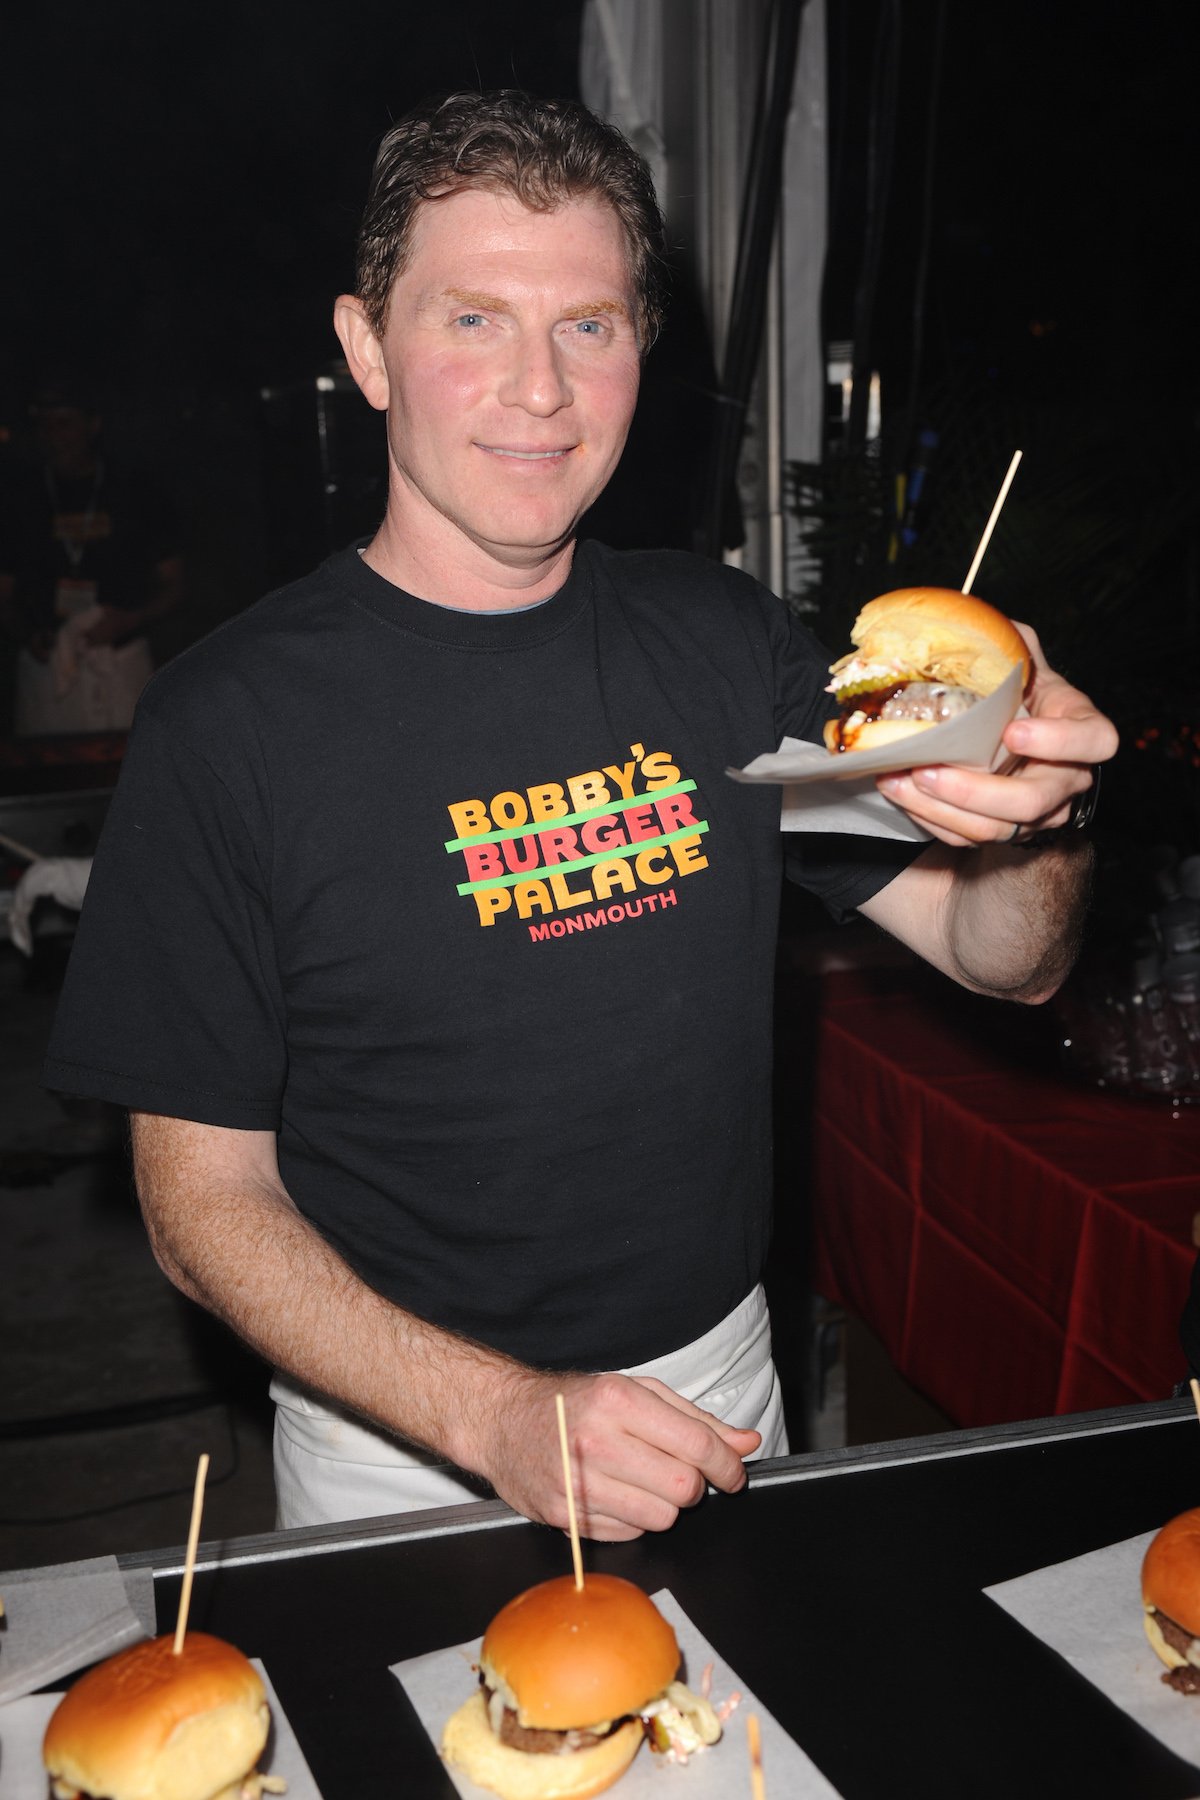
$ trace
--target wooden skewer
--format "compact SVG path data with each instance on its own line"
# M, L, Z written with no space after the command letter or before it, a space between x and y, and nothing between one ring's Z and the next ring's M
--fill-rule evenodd
M750 1760L751 1788L752 1800L766 1800L766 1794L762 1764L760 1727L757 1715L749 1714L746 1721Z
M17 840L4 833L0 832L0 846L17 856L34 863L41 859L40 853Z
M1022 457L1022 451L1018 449L1014 454L976 551L975 556L962 586L962 593L969 593L981 563L1002 508Z
M574 1499L571 1466L566 1427L564 1399L560 1391L555 1397L557 1418L564 1478L576 1592L583 1591L584 1579L578 1527Z
M1198 1419L1200 1419L1200 1382L1193 1376L1190 1381L1190 1386L1197 1413Z
M202 1453L199 1457L194 1488L191 1518L185 1558L185 1566L172 1653L179 1656L182 1652L191 1594L202 1512L204 1487L210 1459L208 1453Z

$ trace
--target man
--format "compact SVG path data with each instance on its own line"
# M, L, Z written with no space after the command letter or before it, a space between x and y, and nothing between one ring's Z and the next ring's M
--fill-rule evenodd
M579 520L618 462L654 328L660 222L646 171L618 134L580 108L509 95L456 97L402 121L382 145L360 241L359 294L337 302L337 333L366 400L387 415L389 503L376 537L232 622L170 667L147 692L94 874L47 1068L48 1082L130 1106L138 1188L155 1251L170 1276L274 1363L281 1523L298 1524L465 1498L481 1480L529 1517L566 1525L552 1394L565 1391L584 1531L613 1539L664 1528L706 1488L740 1488L746 1455L785 1447L759 1278L768 1233L770 1008L782 847L776 794L723 776L784 735L819 735L827 660L782 604L739 573L675 553L620 555L575 540ZM1008 729L1023 766L1011 779L936 767L896 778L889 791L942 841L915 858L871 842L806 844L790 851L792 871L839 913L858 908L968 986L1030 1000L1048 994L1069 965L1089 859L1074 840L1025 851L1021 838L1063 824L1114 740L1111 725L1039 660L1029 719ZM138 966L117 961L130 905L140 918Z
M12 729L15 736L128 729L137 699L153 668L145 629L178 606L182 594L183 566L172 506L152 483L115 470L102 451L102 415L86 383L61 375L41 384L31 410L42 466L0 495L0 626L18 645Z

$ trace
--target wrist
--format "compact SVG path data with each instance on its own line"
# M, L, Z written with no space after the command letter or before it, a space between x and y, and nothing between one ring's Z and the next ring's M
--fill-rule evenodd
M438 1418L430 1423L441 1441L435 1446L455 1464L490 1481L501 1452L515 1430L518 1434L529 1383L538 1379L536 1372L487 1347L451 1333L441 1334L441 1359L446 1405L437 1409Z

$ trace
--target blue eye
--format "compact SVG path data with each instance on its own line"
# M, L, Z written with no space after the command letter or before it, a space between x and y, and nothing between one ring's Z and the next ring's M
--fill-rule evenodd
M584 319L577 322L577 328L581 333L590 334L599 334L602 329L600 321L595 319Z
M460 315L455 322L461 326L468 327L472 327L480 325L484 323L483 315L473 312Z

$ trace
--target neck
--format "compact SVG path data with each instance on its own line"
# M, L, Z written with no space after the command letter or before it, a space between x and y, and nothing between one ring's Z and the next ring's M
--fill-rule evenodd
M528 561L509 562L463 536L439 550L416 550L385 520L364 554L364 561L383 578L416 597L455 609L481 612L513 610L552 596L563 585L572 567L575 538L539 554L531 552Z

